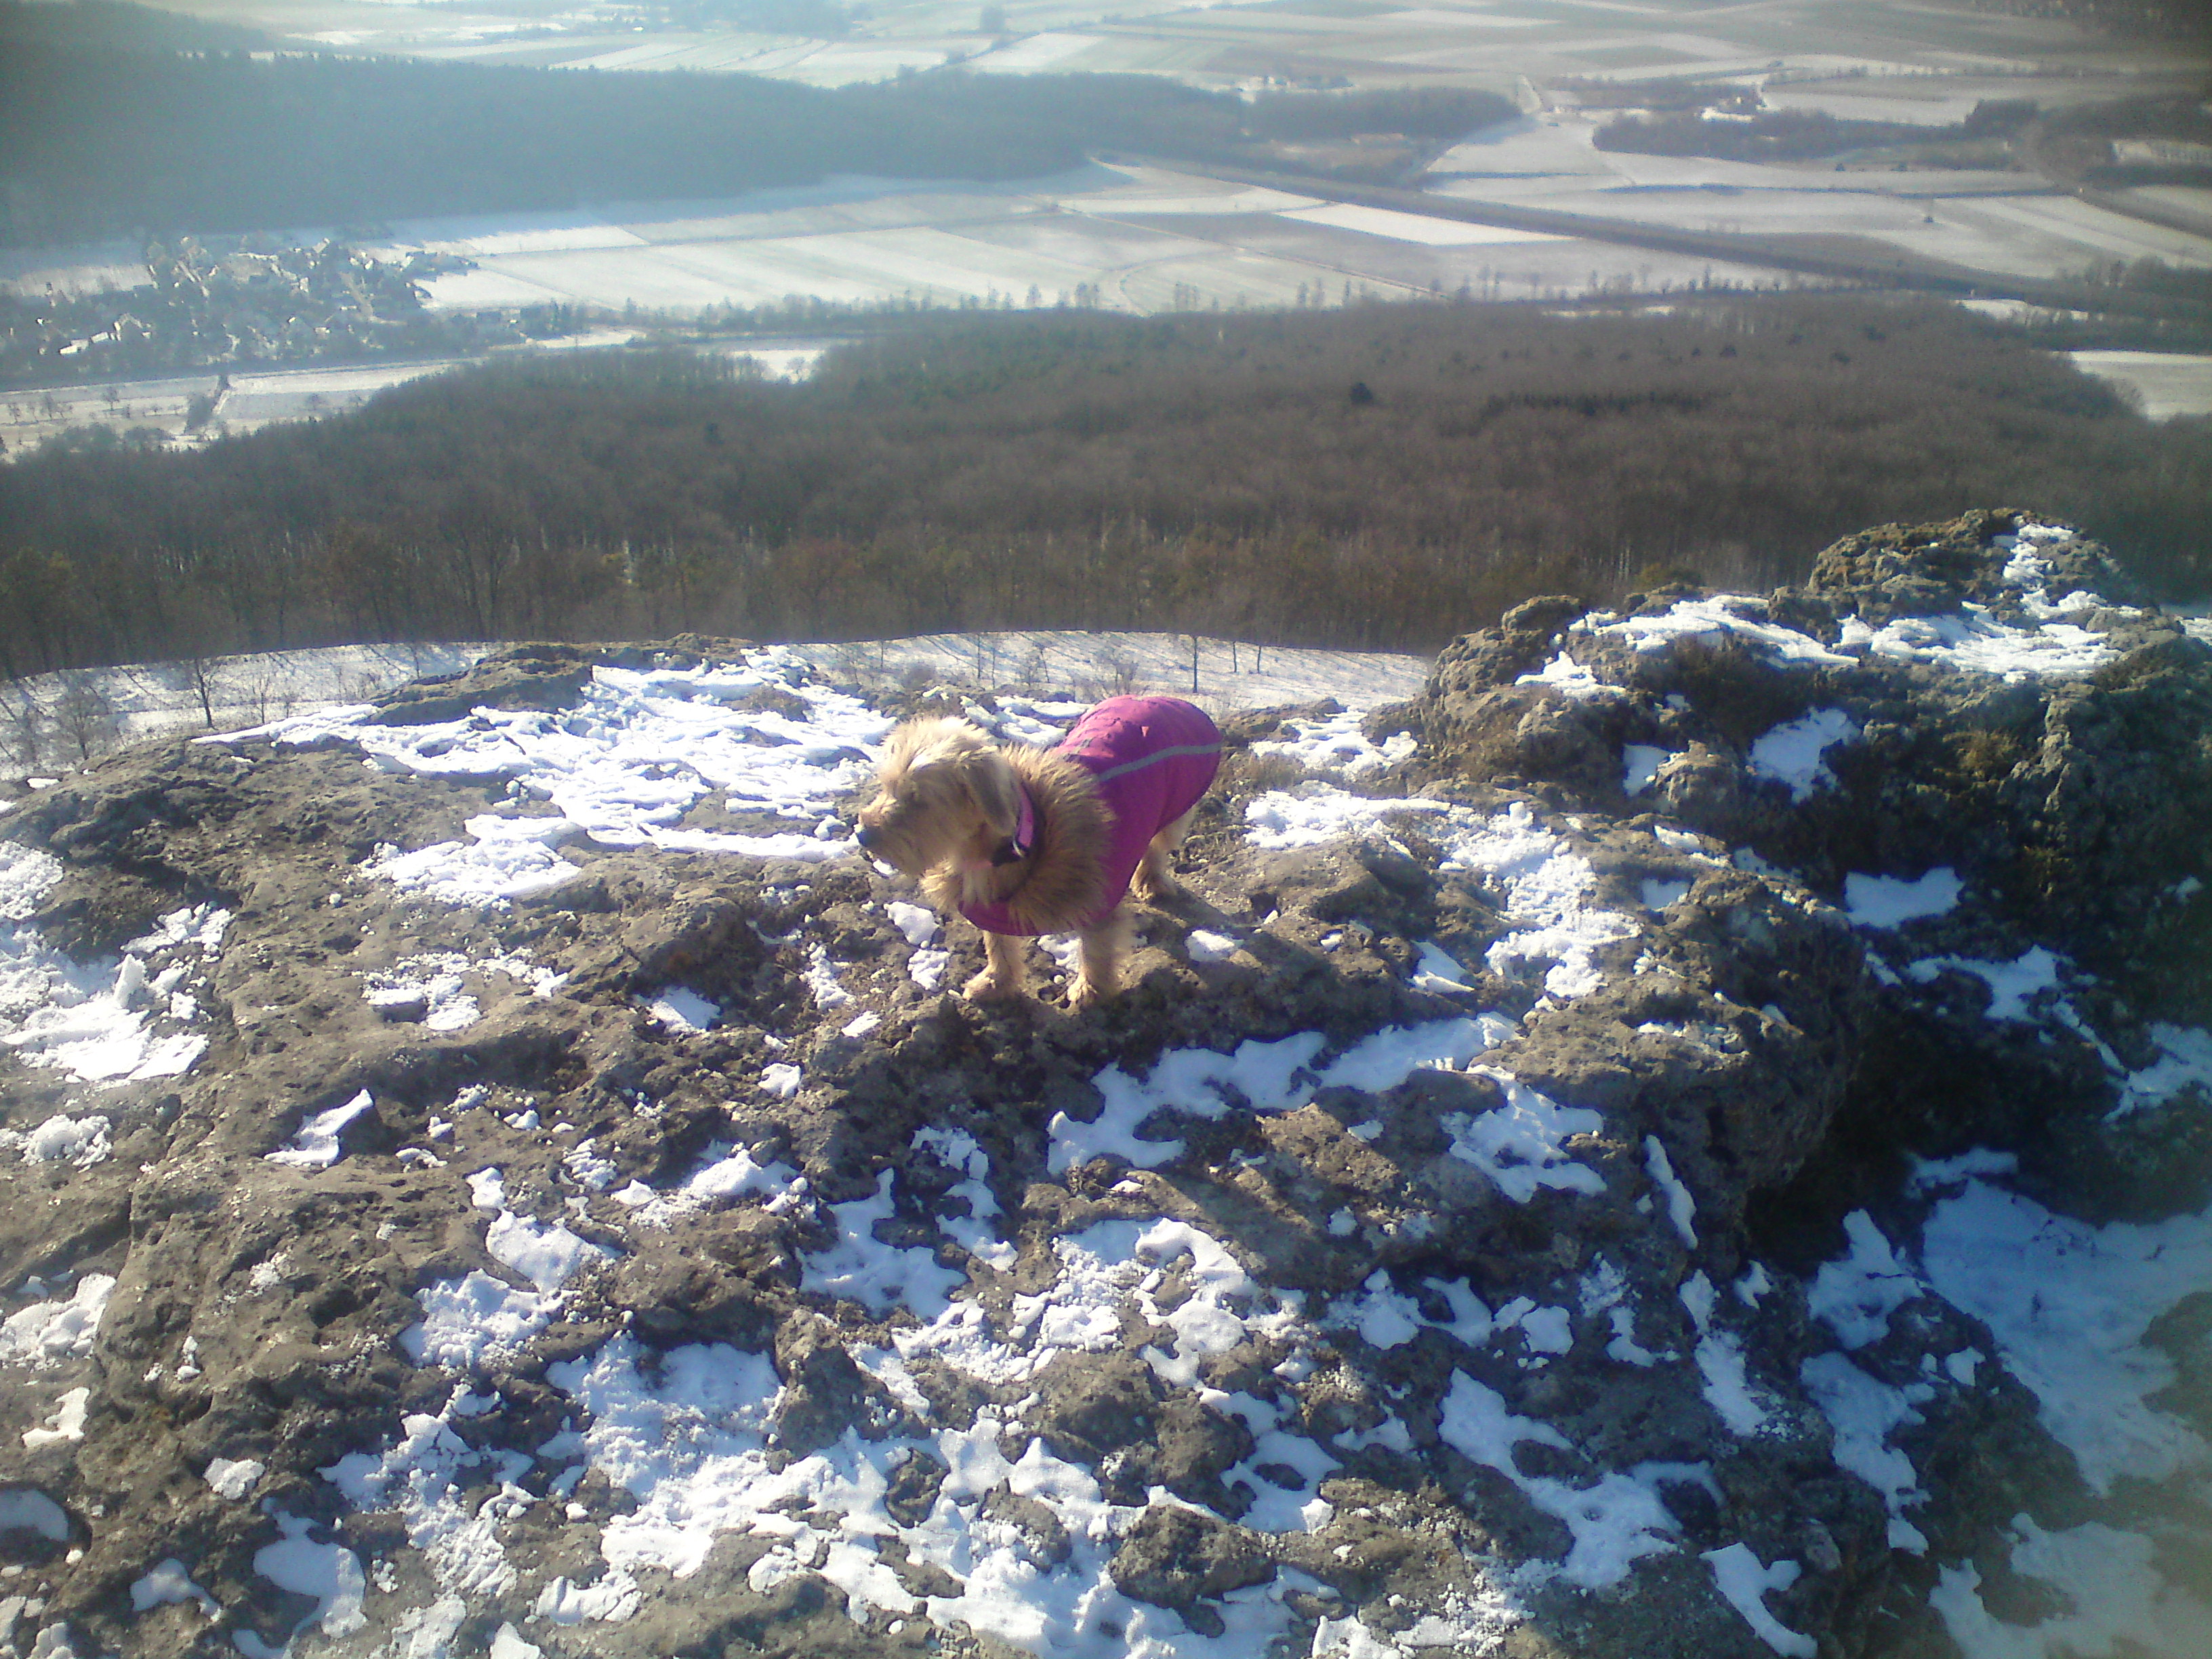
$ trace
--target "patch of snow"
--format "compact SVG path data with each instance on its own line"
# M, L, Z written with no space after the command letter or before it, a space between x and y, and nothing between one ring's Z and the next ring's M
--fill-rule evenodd
M1887 1540L1891 1547L1922 1554L1928 1548L1925 1535L1905 1517L1905 1510L1926 1503L1928 1496L1908 1455L1887 1443L1894 1431L1924 1420L1916 1408L1934 1397L1935 1389L1922 1382L1899 1389L1876 1379L1841 1353L1826 1353L1806 1360L1800 1369L1801 1381L1834 1431L1834 1459L1839 1466L1859 1476L1881 1495L1890 1514Z
M1245 812L1250 843L1266 851L1322 845L1378 830L1395 816L1449 813L1449 804L1424 798L1372 798L1357 795L1321 780L1308 780L1286 791L1267 791L1246 803Z
M1602 1114L1585 1109L1565 1108L1501 1070L1476 1066L1473 1071L1498 1083L1506 1097L1503 1105L1480 1115L1448 1113L1439 1121L1451 1138L1451 1155L1480 1169L1510 1200L1526 1204L1540 1188L1594 1194L1603 1191L1603 1180L1597 1171L1571 1158L1565 1149L1565 1141L1577 1134L1596 1134L1605 1127Z
M1619 1473L1607 1473L1589 1487L1577 1489L1556 1478L1525 1475L1517 1467L1513 1450L1522 1441L1569 1449L1571 1443L1551 1424L1512 1414L1499 1394L1460 1370L1455 1372L1439 1419L1438 1436L1472 1462L1493 1468L1521 1489L1538 1508L1567 1523L1574 1541L1557 1576L1583 1589L1600 1589L1625 1579L1636 1559L1673 1549L1677 1524L1655 1491L1656 1482Z
M0 1150L15 1150L26 1164L65 1163L80 1169L89 1168L108 1158L113 1151L108 1137L112 1121L106 1115L89 1114L79 1120L58 1113L28 1132L0 1131Z
M2025 1197L1970 1179L1960 1194L1941 1201L1923 1231L1922 1261L1930 1285L1946 1301L1990 1326L2003 1366L2036 1395L2044 1426L2072 1453L2085 1480L2101 1495L2124 1475L2149 1480L2212 1464L2212 1447L2183 1419L2151 1402L2176 1380L2172 1360L2143 1339L2153 1322L2183 1298L2212 1283L2212 1211L2180 1215L2148 1225L2117 1223L2100 1228L2047 1211Z
M1802 1566L1794 1560L1778 1559L1770 1565L1762 1565L1748 1546L1740 1541L1723 1548L1703 1553L1702 1558L1711 1570L1717 1589L1768 1647L1789 1659L1814 1659L1819 1644L1813 1638L1783 1626L1765 1607L1763 1598L1767 1592L1788 1589L1802 1575Z
M942 933L942 925L935 912L925 907L891 900L884 907L887 915L907 939L910 948L918 951L933 945Z
M1739 594L1680 600L1663 614L1622 618L1612 613L1595 613L1572 623L1572 630L1620 638L1640 653L1668 652L1685 639L1716 645L1730 639L1742 642L1765 660L1783 667L1852 665L1854 659L1831 650L1809 635L1771 622L1763 616L1764 602Z
M1321 1032L1302 1032L1273 1042L1246 1041L1231 1055L1200 1048L1172 1050L1162 1055L1145 1080L1134 1079L1115 1065L1093 1078L1104 1105L1097 1120L1085 1123L1056 1112L1048 1128L1052 1142L1048 1167L1054 1176L1098 1156L1114 1154L1139 1167L1155 1168L1181 1155L1182 1140L1142 1139L1137 1130L1154 1113L1166 1108L1213 1121L1228 1110L1226 1094L1233 1091L1252 1111L1273 1112L1299 1109L1321 1088L1340 1086L1378 1092L1395 1086L1419 1068L1456 1069L1512 1032L1511 1024L1495 1015L1386 1029L1365 1039L1317 1073L1310 1068L1327 1041Z
M532 817L514 818L484 813L465 821L470 841L438 842L410 853L381 844L356 873L390 883L395 889L457 905L496 907L554 890L581 874L580 866L561 857L554 848L578 833L578 826L565 818Z
M181 1561L173 1557L163 1560L131 1584L130 1591L132 1611L141 1613L157 1606L194 1601L203 1613L210 1620L219 1617L222 1609L208 1592L191 1579Z
M1943 1568L1929 1599L1965 1659L2063 1659L2130 1653L2179 1656L2199 1650L2205 1630L2212 1627L2212 1607L2160 1572L2154 1539L2092 1521L2063 1531L2046 1531L2024 1514L2014 1516L2008 1565L2014 1574L2056 1590L2061 1607L2032 1626L2015 1626L1992 1614L1979 1594L1982 1576L1972 1564Z
M18 1487L0 1492L0 1530L23 1530L33 1532L58 1544L68 1541L70 1530L65 1510L46 1493L33 1488Z
M82 1441L91 1390L88 1386L67 1390L59 1398L55 1410L47 1415L41 1425L21 1433L22 1443L33 1449L49 1444Z
M365 1628L368 1621L362 1609L367 1583L357 1556L337 1544L315 1544L307 1535L313 1522L278 1510L273 1513L283 1535L278 1542L263 1547L254 1554L254 1570L282 1589L315 1599L316 1607L298 1622L294 1633L316 1625L330 1638L342 1638Z
M1797 720L1773 727L1753 743L1748 757L1753 775L1774 779L1788 786L1795 800L1804 801L1820 787L1835 782L1823 758L1830 748L1856 739L1860 731L1856 722L1843 710L1831 708L1815 710Z
M483 1597L501 1596L513 1588L517 1576L499 1539L499 1525L539 1502L515 1484L534 1460L527 1454L489 1446L473 1449L454 1431L452 1422L500 1408L499 1396L474 1395L466 1383L459 1383L440 1412L408 1414L392 1445L380 1453L353 1452L319 1471L356 1510L395 1514L405 1528L408 1543L422 1553L435 1581L446 1591ZM350 1571L354 1609L360 1605L360 1567L355 1558L335 1545L321 1547L325 1558L302 1565L337 1576L343 1589ZM284 1586L321 1594L305 1583ZM335 1632L326 1613L324 1629Z
M1954 868L1937 866L1917 878L1908 879L1851 873L1845 877L1845 913L1855 926L1889 930L1913 921L1947 915L1957 907L1964 887Z
M2030 1018L2029 999L2058 986L2058 959L2045 948L2035 945L2009 963L1954 957L1926 957L1906 964L1904 975L1920 984L1930 984L1946 969L1980 977L1989 988L1991 998L1986 1017L1996 1020L2020 1021Z
M2056 620L2025 628L1999 622L1983 606L1965 601L1959 614L1895 618L1877 630L1856 617L1844 622L1838 647L1954 669L1993 674L2008 681L2086 675L2113 660L2118 653L2105 635Z
M1517 802L1487 819L1462 808L1454 810L1438 869L1476 872L1502 892L1507 919L1521 926L1491 945L1485 957L1492 970L1509 978L1522 963L1551 964L1542 981L1547 993L1563 1000L1585 995L1603 982L1593 959L1598 946L1636 935L1638 926L1620 913L1593 908L1588 902L1596 885L1596 873L1587 860L1570 850L1563 836L1540 825L1526 803Z
M1686 1247L1694 1249L1698 1243L1693 1223L1696 1211L1695 1199L1674 1172L1665 1147L1656 1135L1647 1135L1645 1140L1646 1168L1654 1183L1665 1194L1668 1219Z
M252 737L293 745L336 738L358 744L380 768L422 775L485 775L514 778L526 796L549 803L556 816L511 817L490 813L468 821L471 842L379 856L368 869L404 888L453 902L486 905L551 890L578 872L553 847L580 834L603 847L642 846L820 861L851 856L854 845L834 829L827 837L815 832L866 777L872 750L894 723L854 695L817 684L804 654L788 647L747 649L738 662L647 671L599 666L574 708L558 711L480 708L461 720L410 726L380 726L365 704L331 708L202 740L232 744ZM805 822L806 830L746 836L688 828L682 820L708 796L719 793L730 808ZM784 696L755 702L763 690Z
M945 1167L966 1177L950 1188L947 1196L967 1203L969 1213L963 1217L940 1212L939 1222L941 1231L983 1265L1004 1272L1013 1268L1019 1253L1014 1245L999 1239L988 1224L1001 1209L988 1185L989 1158L972 1135L963 1130L926 1127L917 1132L912 1143L914 1149L936 1157Z
M2209 1101L2212 1101L2212 1030L2154 1023L2148 1032L2161 1051L2160 1057L2148 1066L2129 1073L2122 1088L2121 1099L2110 1115L2115 1117L2163 1105L2193 1086Z
M42 1367L82 1358L90 1352L101 1316L117 1281L112 1274L89 1273L81 1279L69 1300L37 1302L21 1310L0 1323L0 1364Z
M1866 1211L1858 1209L1847 1215L1844 1224L1850 1250L1844 1257L1822 1264L1808 1293L1808 1311L1829 1327L1846 1349L1858 1349L1881 1339L1887 1331L1890 1315L1899 1306L1925 1293L1928 1288L1903 1261Z
M474 1023L481 1015L476 999L465 993L464 975L499 973L528 985L536 998L549 998L568 978L514 955L474 959L455 952L422 953L403 959L391 970L364 973L367 1000L389 1019L418 1020L431 1030L459 1030Z
M1410 982L1417 989L1444 993L1468 991L1468 969L1456 958L1431 942L1423 942L1419 948L1419 952Z
M416 1294L424 1315L422 1322L403 1331L397 1340L412 1364L460 1370L479 1369L489 1361L511 1358L548 1326L558 1301L532 1291L516 1289L477 1269L459 1280L434 1284Z
M878 1315L902 1306L927 1320L945 1312L951 1291L966 1280L964 1273L938 1265L933 1250L925 1247L904 1248L884 1244L875 1237L874 1226L894 1218L893 1171L886 1168L879 1176L873 1196L829 1207L838 1223L839 1238L832 1249L807 1256L801 1285L804 1290L860 1301Z
M1310 770L1328 772L1354 779L1409 760L1417 750L1416 739L1409 733L1395 733L1377 745L1360 730L1364 714L1354 709L1318 720L1290 720L1282 724L1288 736L1252 743L1254 753L1282 755Z
M1653 745L1630 744L1623 746L1623 793L1631 797L1641 794L1652 784L1669 757L1669 751Z
M711 1029L720 1021L722 1012L719 1006L702 994L682 987L670 987L645 1004L647 1013L664 1027L679 1033L699 1033Z
M131 942L118 957L82 963L50 946L28 919L62 874L61 863L46 853L12 843L0 843L0 1041L31 1064L63 1070L77 1080L105 1086L179 1075L189 1069L207 1046L206 1038L173 1029L198 1018L197 1004L173 988L168 973L149 975L149 960L191 951L202 963L216 951L230 915L205 905L170 913L149 934Z
M218 1457L211 1460L204 1474L205 1483L221 1497L234 1501L245 1498L266 1472L266 1465L258 1461L249 1459L233 1460Z
M494 1260L531 1280L541 1297L550 1297L580 1270L613 1255L606 1247L590 1243L561 1224L539 1222L503 1209L487 1229L486 1249Z
M1212 963L1228 960L1242 948L1241 941L1232 936L1194 927L1185 937L1185 945L1192 962Z
M345 1127L373 1108L371 1092L363 1089L349 1101L307 1118L291 1138L278 1150L264 1155L264 1160L301 1170L318 1170L331 1167L343 1155L339 1136Z
M1575 701L1586 701L1601 697L1626 696L1625 690L1598 679L1591 670L1575 659L1563 648L1540 670L1517 677L1516 685L1545 685Z

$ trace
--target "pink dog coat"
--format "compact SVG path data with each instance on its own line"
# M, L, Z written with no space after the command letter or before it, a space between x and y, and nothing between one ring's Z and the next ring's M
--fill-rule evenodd
M1111 841L1103 857L1103 887L1101 908L1084 924L1099 923L1121 902L1153 836L1190 810L1210 787L1218 769L1221 738L1211 718L1193 704L1176 698L1120 696L1103 702L1083 716L1054 751L1090 771L1112 817ZM962 914L985 931L1027 936L1040 931L1016 921L1006 903L963 905ZM1020 823L1013 839L1017 852L1024 854L1035 838L1031 804L1024 790Z

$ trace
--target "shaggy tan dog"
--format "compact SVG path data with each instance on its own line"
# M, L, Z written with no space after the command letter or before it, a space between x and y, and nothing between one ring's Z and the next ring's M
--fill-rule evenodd
M878 766L877 797L860 812L857 838L865 851L920 882L939 909L963 915L985 931L987 968L963 988L971 999L1015 996L1024 989L1024 936L1074 931L1079 938L1079 967L1071 990L1070 1005L1082 1008L1115 993L1133 930L1123 896L1129 890L1156 902L1180 893L1169 864L1217 763L1219 737L1200 710L1172 699L1119 699L1100 705L1054 750L997 744L967 720L933 716L906 722L890 735Z

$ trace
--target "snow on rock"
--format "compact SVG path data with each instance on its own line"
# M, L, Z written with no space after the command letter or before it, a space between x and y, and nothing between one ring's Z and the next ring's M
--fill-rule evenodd
M58 1069L79 1082L112 1086L177 1076L189 1070L207 1046L207 1037L187 1029L199 1018L188 986L202 983L204 968L218 951L230 913L210 906L189 907L163 915L152 933L128 942L116 956L82 963L52 947L29 918L64 876L61 862L39 849L0 842L0 1042L33 1065Z
M1869 928L1893 929L1917 921L1946 915L1957 907L1963 890L1957 871L1943 866L1911 879L1852 873L1845 878L1845 910L1854 924Z
M0 1325L0 1364L46 1367L82 1357L91 1352L94 1338L117 1279L112 1275L93 1273L82 1278L69 1299L36 1302L9 1316Z
M346 1102L307 1117L291 1137L277 1150L264 1155L265 1161L305 1170L327 1169L344 1156L339 1136L345 1127L373 1109L373 1100L369 1091L363 1089Z
M1763 1599L1767 1591L1788 1589L1802 1575L1802 1569L1795 1560L1780 1560L1764 1565L1747 1545L1741 1542L1703 1553L1722 1592L1766 1645L1788 1659L1814 1659L1820 1644L1809 1636L1784 1628L1768 1611Z
M1737 641L1766 660L1787 667L1844 666L1852 661L1804 632L1777 623L1760 613L1766 608L1759 601L1736 595L1679 601L1660 614L1628 617L1598 612L1575 624L1576 630L1621 640L1637 653L1647 654L1670 651L1684 640L1711 643Z
M1417 747L1410 733L1395 733L1378 744L1365 737L1361 728L1362 715L1355 710L1317 719L1285 720L1283 728L1287 736L1253 743L1253 752L1281 756L1312 771L1331 773L1347 778L1358 778L1411 759Z
M422 725L382 725L370 706L334 708L202 741L234 743L257 738L297 746L340 738L356 744L375 764L404 774L509 776L526 799L550 804L555 816L483 814L467 820L468 842L446 841L413 851L383 848L364 873L451 903L487 905L543 895L575 878L576 866L559 854L560 844L580 836L605 847L647 846L820 861L849 856L849 841L813 831L865 776L868 754L892 724L853 695L815 684L799 657L780 647L746 652L741 663L641 670L599 665L573 713L480 708L459 720ZM711 795L728 809L805 822L808 829L757 835L698 828L689 820Z
M1846 711L1836 708L1823 708L1771 729L1753 743L1748 758L1753 775L1772 778L1786 785L1797 801L1807 799L1819 787L1835 781L1824 760L1828 750L1856 738L1860 728Z

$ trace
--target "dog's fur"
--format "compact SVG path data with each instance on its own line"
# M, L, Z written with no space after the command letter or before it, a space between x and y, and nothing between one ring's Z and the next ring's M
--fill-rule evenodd
M1113 994L1134 931L1126 901L1103 892L1103 855L1113 820L1089 771L1061 756L1024 745L997 745L975 725L957 717L926 717L903 723L888 738L878 771L878 795L858 816L870 855L921 881L933 904L950 916L965 904L1002 902L1025 925L1040 933L1078 932L1080 965L1071 991L1071 1006L1080 1008ZM974 1000L1018 995L1025 988L1023 936L985 933L987 967L963 988ZM1153 836L1131 885L1140 898L1165 901L1182 891L1170 873L1170 857L1188 830L1188 811ZM1040 839L1028 857L1000 865L992 860L1014 832L1019 808L1018 786L1026 786L1041 821ZM1111 913L1086 926L1111 900Z

